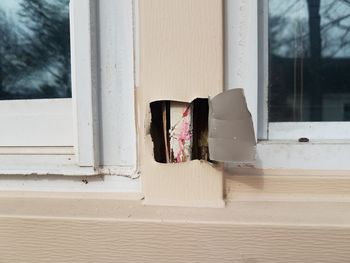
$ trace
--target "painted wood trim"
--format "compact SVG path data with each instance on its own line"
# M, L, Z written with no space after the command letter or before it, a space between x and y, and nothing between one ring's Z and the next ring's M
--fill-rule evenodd
M161 205L200 206L220 207L224 206L223 197L223 179L221 166L217 166L196 160L178 164L160 164L154 160L152 139L150 135L150 102L158 100L170 100L182 102L190 102L196 98L206 98L214 96L223 91L224 84L223 35L223 0L140 0L138 5L139 15L139 37L140 59L139 88L137 92L139 148L140 170L142 181L142 187L146 204Z
M292 262L350 262L350 253L348 249L350 236L350 203L338 202L334 203L306 202L231 202L225 209L195 208L178 208L143 206L140 201L123 201L111 198L83 198L73 195L60 198L49 194L45 197L6 194L2 193L0 197L0 253L2 262L100 262L246 262Z
M0 156L3 155L21 155L19 156L28 155L74 155L74 149L72 146L68 147L62 146L64 147L44 147L36 146L24 147L11 146L7 147L0 147Z
M96 0L72 0L70 3L70 18L71 40L72 87L73 109L73 115L75 127L74 131L76 155L77 155L78 165L83 166L94 167L99 164L99 154L98 131L99 127L98 118L98 102L97 79L97 59L96 26L96 19L97 5Z
M258 5L261 0L226 0L225 3L225 89L243 88L247 102L247 105L252 117L255 132L255 136L257 139L258 123L258 116L260 113L258 110L258 64L259 60L258 53L258 46L259 42L258 35Z
M133 0L104 0L98 2L98 31L97 35L98 43L98 60L99 64L98 68L99 82L99 107L100 113L99 117L100 131L100 165L109 168L116 170L125 167L129 167L129 176L133 176L136 172L137 167L136 163L137 159L136 140L135 102L134 63L133 22Z
M257 145L256 163L255 164L256 168L279 171L288 170L300 170L298 171L307 170L323 170L327 173L337 173L337 170L341 172L342 171L350 170L350 163L348 160L350 149L350 141L337 140L321 141L323 140L318 141L312 140L307 143L298 142L297 140L285 140L281 141L260 141Z
M303 170L279 169L266 170L249 168L242 168L240 169L234 169L226 172L225 183L226 200L231 201L275 201L280 202L293 201L304 202L308 201L325 202L350 202L350 171Z
M45 99L23 100L6 100L0 102L0 121L1 125L0 138L0 153L4 147L35 147L39 146L48 147L56 147L73 146L74 142L73 138L72 105L72 99Z
M322 141L343 140L345 141L350 139L349 131L350 129L350 124L347 122L268 122L268 131L269 137L267 138L271 141L278 140L291 140L296 141L300 138L306 137L311 141ZM341 103L340 101L335 103Z

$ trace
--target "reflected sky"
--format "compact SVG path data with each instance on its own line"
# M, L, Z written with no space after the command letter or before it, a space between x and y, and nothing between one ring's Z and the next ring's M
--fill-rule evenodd
M0 99L28 99L51 98L62 98L71 97L70 68L70 44L69 21L69 0L0 0Z
M18 10L19 6L19 2L15 0L1 0L0 3L0 8L2 8L4 10Z
M309 35L308 37L309 25L308 8L306 0L292 0L288 1L274 0L269 0L269 29L275 32L272 44L274 54L282 56L291 57L295 56L295 52L303 52L306 57L309 53ZM320 12L321 18L322 57L350 57L350 50L349 46L350 42L350 1L342 0L321 0ZM297 44L299 50L294 50Z
M350 0L292 0L288 1L276 0L269 0L269 122L326 121L350 121L350 80L349 76L350 62Z

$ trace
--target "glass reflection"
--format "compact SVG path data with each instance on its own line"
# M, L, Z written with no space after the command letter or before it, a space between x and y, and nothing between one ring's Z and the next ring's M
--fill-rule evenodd
M274 0L269 0L269 122L298 121L350 121L350 80L349 76L350 62L350 0L292 0L288 1Z
M0 0L0 100L23 99L58 98L71 98L70 61L69 5L69 0Z

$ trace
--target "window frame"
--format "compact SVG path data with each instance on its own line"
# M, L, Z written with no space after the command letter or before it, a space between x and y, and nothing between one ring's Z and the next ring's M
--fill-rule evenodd
M350 122L303 122L269 122L268 117L268 90L269 86L268 71L269 66L268 63L268 8L269 0L261 0L258 4L259 45L259 69L260 73L259 78L259 117L260 117L258 138L262 140L297 140L302 137L318 141L323 140L327 141L334 140L350 140Z
M133 13L133 0L102 3L107 6L112 3L114 10L121 10L114 16L115 21L110 21L111 16L107 17L105 23L110 23L117 28L119 35L109 38L107 43L100 43L101 32L97 32L98 16L100 6L96 0L70 0L70 10L72 89L72 124L71 135L74 140L72 145L46 145L30 144L25 146L21 145L8 145L0 148L0 175L12 175L15 181L19 180L13 175L26 175L26 181L41 184L35 176L41 175L40 181L53 181L53 175L59 175L78 176L69 183L74 188L78 183L80 186L82 176L105 175L112 175L112 181L118 181L117 176L133 178L137 177L136 148L136 130L134 108L134 80ZM101 49L100 45L114 47L116 53L124 53L122 57L115 55L104 66L98 63L107 55L98 53ZM128 103L119 103L115 100L116 94L120 96L120 92L124 96L120 99L126 99ZM116 122L121 119L125 121L119 125L108 126L107 120ZM103 74L114 73L115 78L110 78L107 85ZM103 104L109 105L115 104L113 111L106 112ZM116 155L124 152L128 152L127 157L122 158ZM110 148L117 148L119 152L111 151ZM116 67L114 72L109 71L112 67ZM103 187L108 187L107 183L102 183ZM93 179L89 187L95 184ZM116 68L118 64L123 70ZM140 189L136 185L133 189ZM108 162L104 159L113 160ZM118 191L118 187L114 190Z
M73 137L73 123L71 120L73 115L72 108L72 101L69 97L68 99L44 99L22 100L6 100L0 101L0 122L2 125L0 140L0 152L2 147L23 147L24 152L27 147L73 147L74 142Z
M268 79L267 70L267 33L266 20L268 13L266 12L267 0L259 0L239 1L227 0L226 5L226 60L226 89L238 87L243 87L245 91L248 107L252 115L257 141L257 152L255 168L259 169L290 170L303 170L306 172L312 170L328 170L338 174L350 169L350 165L346 158L350 151L350 140L346 139L342 140L335 140L334 135L331 139L320 136L308 143L298 142L298 138L284 137L273 138L269 137L269 133L267 119L267 105L268 99L266 91ZM234 164L233 167L251 167L251 164ZM325 124L321 124L318 128L324 128Z
M85 167L82 169L78 165L75 152L73 112L73 99L49 99L27 100L8 100L0 102L0 107L5 110L11 108L11 113L6 112L0 118L7 127L7 133L0 148L0 174L3 175L59 174L73 175L84 174L90 175L94 174L92 167ZM26 134L25 138L19 138L15 131L19 129ZM74 16L82 16L84 10L74 11ZM77 2L73 0L70 7L70 17L73 17L72 6ZM71 37L75 30L71 29ZM72 53L74 49L72 45ZM74 89L72 82L72 90ZM41 134L42 138L38 138ZM90 4L88 0L86 3Z
M96 1L90 1L74 0L70 2L70 17L71 39L72 88L73 110L75 149L78 165L84 167L95 167L99 162L98 157L99 153L98 136L99 135L98 128L99 127L98 118L97 63L96 25Z
M30 99L0 100L0 122L2 125L0 140L0 153L3 147L16 147L17 153L21 153L21 147L23 147L23 152L28 152L26 147L73 147L74 143L73 134L73 124L71 120L73 115L72 108L72 103L70 98L56 98L52 99ZM62 129L57 129L58 126Z

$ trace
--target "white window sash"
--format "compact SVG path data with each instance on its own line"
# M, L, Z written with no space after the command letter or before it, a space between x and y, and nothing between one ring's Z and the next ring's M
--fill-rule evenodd
M116 1L112 0L101 1L91 0L70 0L71 41L72 95L73 99L26 101L26 103L36 110L35 115L39 123L32 123L31 129L46 126L40 131L48 135L44 142L40 142L39 132L37 141L25 144L26 140L25 136L12 144L7 140L0 149L0 174L49 175L73 175L77 176L102 175L120 175L130 177L137 177L136 146L136 131L134 105L134 59L133 36L133 0ZM25 117L18 115L18 124L14 118L10 120L24 131ZM45 126L40 114L50 121ZM38 103L44 104L52 108L38 107ZM95 29L99 23L99 32ZM49 176L41 179L50 180ZM26 111L22 106L21 112ZM25 179L31 181L29 176ZM52 113L54 118L48 115ZM50 137L55 136L51 141Z
M317 140L324 140L328 141L335 140L346 140L350 139L350 122L273 122L268 125L269 129L268 136L269 140L292 140L297 141L301 138L308 138L311 142Z
M256 162L255 167L261 169L289 169L301 170L305 169L338 171L350 169L350 164L346 159L350 152L350 126L349 122L295 123L268 123L267 113L268 100L267 91L268 87L267 42L268 0L226 0L226 28L227 32L226 47L226 88L244 87L249 109L251 112L258 139ZM302 136L311 139L309 143L297 142Z
M330 122L268 122L268 66L268 0L263 0L258 2L258 12L259 58L258 64L259 68L259 90L258 105L259 113L258 138L264 140L297 140L303 136L312 140L350 140L350 122L338 122L334 121Z
M10 100L0 101L0 121L1 125L0 134L0 152L2 147L37 147L41 146L52 147L73 147L74 142L73 139L72 103L71 99L37 99L33 100Z
M75 128L74 132L75 142L75 146L78 164L86 167L98 165L99 160L98 127L99 129L98 118L98 110L97 71L97 56L96 52L97 48L96 37L96 1L90 0L72 0L70 3L70 18L71 40L72 86L73 107Z

